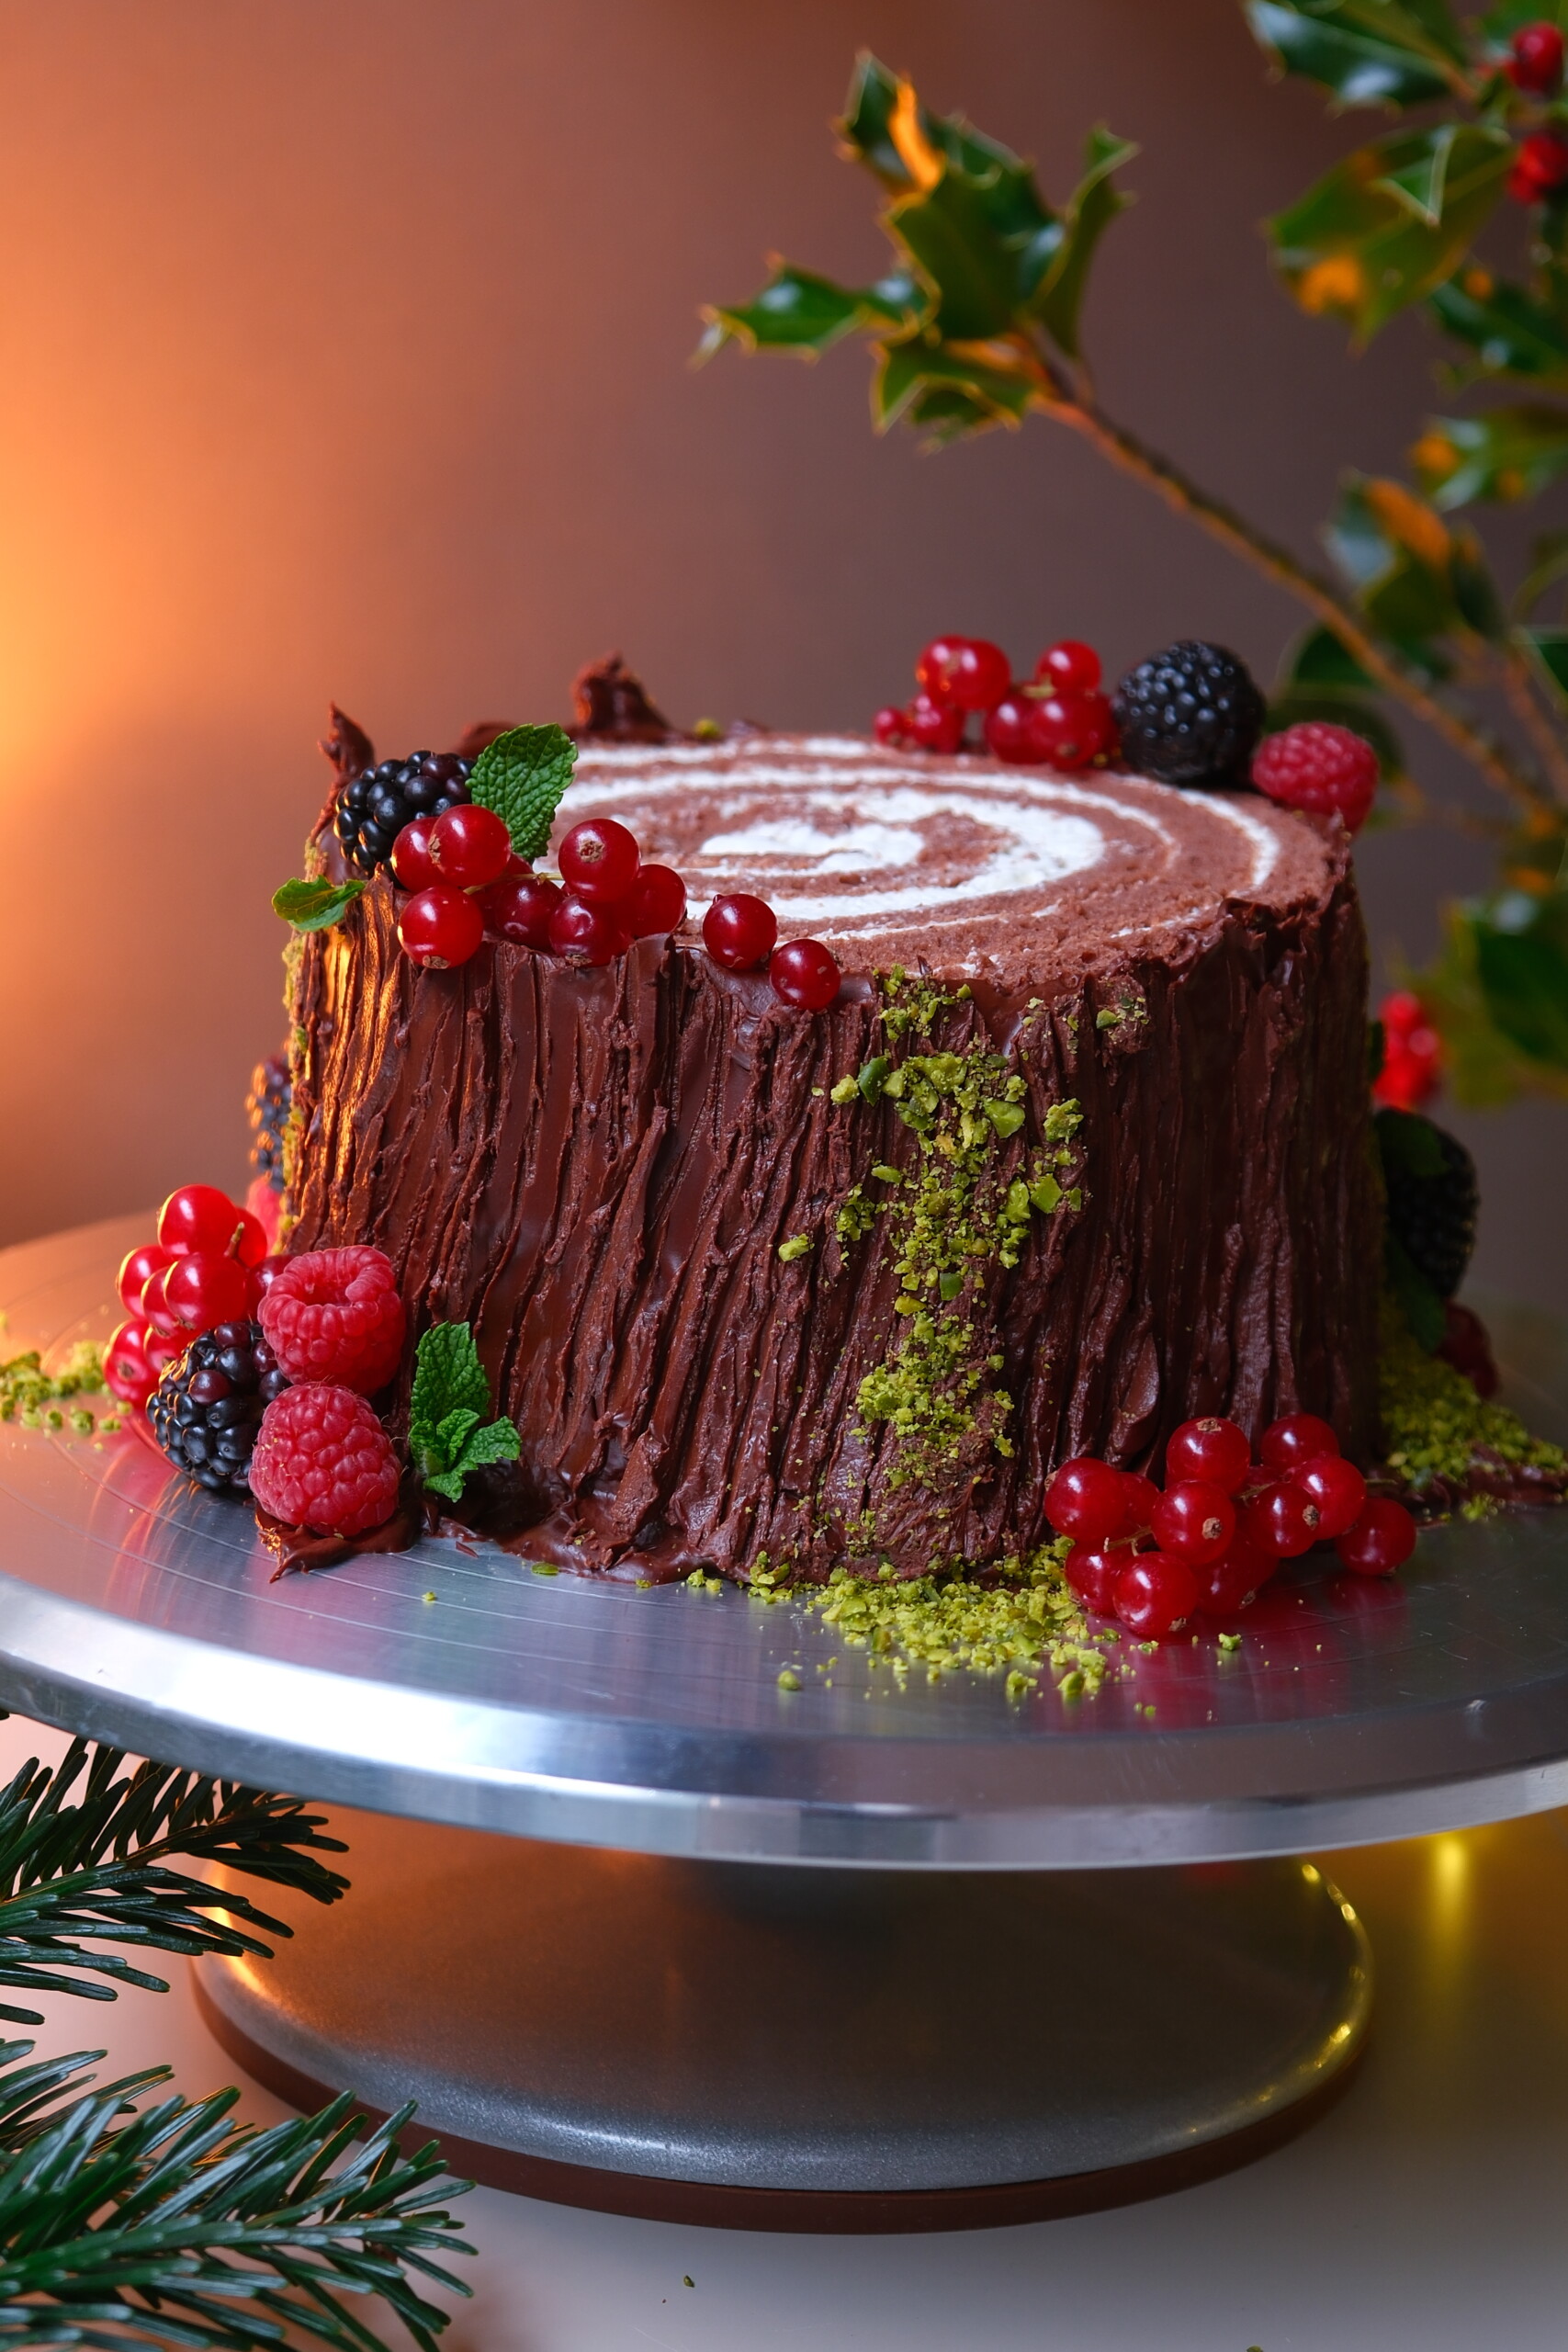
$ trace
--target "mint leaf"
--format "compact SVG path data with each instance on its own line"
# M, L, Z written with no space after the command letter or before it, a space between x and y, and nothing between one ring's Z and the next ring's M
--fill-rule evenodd
M494 740L478 757L468 782L471 800L498 813L508 825L516 854L533 861L547 851L556 808L571 780L577 754L574 742L558 724L515 727Z
M468 1322L433 1325L419 1340L411 1407L409 1442L413 1461L424 1486L455 1502L459 1499L467 1475L486 1464L517 1459L521 1443L514 1425L505 1417L482 1424L491 1405L490 1388Z
M298 930L311 933L335 925L367 887L366 881L356 880L335 884L324 878L310 880L293 878L282 885L272 897L273 911Z
M449 1416L463 1409L472 1413L477 1422L490 1408L490 1388L468 1322L434 1324L419 1340L411 1403L411 1426L420 1426L434 1440Z

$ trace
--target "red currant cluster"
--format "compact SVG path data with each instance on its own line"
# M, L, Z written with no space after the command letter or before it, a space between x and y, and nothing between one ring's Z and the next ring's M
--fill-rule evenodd
M704 943L711 958L728 971L740 972L760 968L765 962L774 993L784 1001L801 1010L822 1011L835 1002L842 978L837 961L822 943L807 938L777 944L777 918L766 901L751 894L739 893L716 897L703 918Z
M1256 1464L1244 1431L1228 1419L1208 1418L1185 1422L1168 1441L1164 1493L1149 1479L1086 1456L1069 1461L1055 1473L1046 1491L1045 1510L1053 1528L1074 1540L1065 1573L1077 1597L1094 1613L1115 1616L1131 1634L1156 1640L1178 1632L1196 1610L1226 1616L1245 1607L1284 1560L1304 1554L1319 1540L1334 1540L1342 1564L1364 1575L1390 1575L1409 1556L1416 1536L1412 1515L1395 1500L1368 1496L1361 1474L1341 1457L1334 1431L1319 1418L1301 1412L1278 1420L1264 1432Z
M1109 702L1100 690L1101 665L1093 649L1077 640L1063 640L1048 648L1037 663L1032 682L1015 683L1007 654L994 642L944 636L927 645L915 666L919 692L908 707L879 710L874 726L877 741L891 746L954 754L964 747L969 716L979 716L985 745L998 760L1016 764L1050 764L1071 771L1114 754L1119 739Z
M561 882L535 873L530 862L514 854L506 823L496 812L477 804L461 804L434 818L415 817L400 832L390 855L395 880L408 893L399 915L399 941L414 962L441 969L468 962L490 933L585 967L606 964L638 937L671 931L683 920L687 898L681 877L668 865L643 863L634 835L613 820L595 820L573 828L560 847Z
M1441 1040L1417 997L1404 990L1387 995L1379 1007L1378 1017L1383 1028L1383 1064L1373 1084L1374 1099L1382 1105L1405 1111L1416 1111L1438 1091L1441 1081L1442 1054Z
M287 1261L268 1254L268 1239L260 1220L213 1186L191 1183L171 1193L159 1214L156 1240L132 1249L120 1265L117 1288L128 1316L114 1333L106 1353L105 1378L112 1392L125 1402L143 1407L165 1367L181 1354L195 1335L223 1324L252 1319L271 1280Z

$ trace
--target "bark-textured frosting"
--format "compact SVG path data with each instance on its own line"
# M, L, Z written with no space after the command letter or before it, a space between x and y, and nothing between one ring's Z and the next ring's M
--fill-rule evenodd
M298 1249L363 1241L392 1256L415 1324L467 1317L524 1449L516 1472L484 1475L487 1523L542 1555L632 1573L744 1572L761 1551L821 1574L840 1559L921 1572L935 1556L982 1560L1041 1539L1048 1471L1074 1452L1155 1466L1170 1429L1190 1414L1228 1410L1252 1430L1291 1408L1324 1413L1359 1456L1372 1448L1380 1210L1365 1085L1366 950L1343 836L1250 797L1184 794L1118 775L1074 778L886 752L859 741L754 735L715 745L585 746L563 823L594 809L622 817L694 889L755 888L778 907L783 934L824 937L848 975L839 1004L814 1016L778 1004L764 978L720 972L692 931L590 973L492 943L454 972L420 971L398 949L390 885L378 879L343 926L304 941L295 975ZM981 1191L991 1204L1037 1167L1052 1105L1079 1106L1055 1211L1031 1215L1016 1266L978 1255L961 1300L987 1379L973 1429L935 1468L863 1409L862 1382L894 1360L904 1335L892 1218L841 1236L837 1213L874 1166L918 1174L922 1147L891 1101L834 1104L831 1087L874 1054L999 1054L1024 1084L1025 1124L995 1146ZM925 1037L887 1038L881 975L896 963L936 977L949 994Z

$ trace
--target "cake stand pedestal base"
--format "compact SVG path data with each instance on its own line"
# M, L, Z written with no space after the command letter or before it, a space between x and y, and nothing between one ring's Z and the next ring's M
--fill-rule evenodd
M1259 2154L1310 2120L1342 2084L1364 2037L1371 1998L1371 1953L1354 1912L1314 1867L1293 1860L1034 1874L866 1871L682 1862L334 1812L354 1890L339 1906L291 1905L296 1934L270 1962L207 1961L197 1973L205 2014L223 2046L258 2080L301 2107L346 2086L379 2115L417 2098L416 2138L439 2135L456 2170L527 2195L633 2215L747 2228L852 2233L995 2225L1090 2210L1185 2186Z

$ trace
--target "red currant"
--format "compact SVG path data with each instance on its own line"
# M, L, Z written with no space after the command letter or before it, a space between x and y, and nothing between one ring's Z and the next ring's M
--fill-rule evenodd
M173 1255L182 1255L197 1249L221 1253L228 1250L243 1214L234 1203L216 1187L191 1183L168 1195L158 1216L157 1239Z
M1077 1543L1097 1548L1122 1535L1128 1505L1122 1473L1093 1457L1076 1457L1064 1464L1055 1474L1046 1488L1043 1508L1049 1522L1058 1533L1070 1535Z
M1528 203L1540 202L1568 183L1568 141L1553 130L1534 130L1519 144L1507 181L1508 191L1517 200Z
M1320 1511L1314 1498L1292 1478L1283 1478L1270 1485L1245 1506L1241 1517L1241 1530L1261 1548L1286 1558L1303 1555L1318 1538Z
M436 820L427 815L414 817L399 832L391 851L391 865L397 886L412 893L431 887L442 879L431 855L431 838Z
M641 856L636 838L627 828L612 819L588 820L574 826L561 842L558 860L563 881L578 899L601 906L617 905L628 897L637 882Z
M987 746L997 760L1011 764L1032 764L1041 763L1047 755L1036 741L1033 730L1034 702L1017 687L996 705L984 718L983 730Z
M1354 1466L1337 1455L1325 1455L1300 1465L1292 1474L1292 1483L1304 1490L1317 1505L1319 1514L1318 1539L1335 1539L1347 1532L1358 1519L1366 1498L1365 1480Z
M1303 1463L1339 1453L1338 1441L1331 1426L1320 1418L1305 1413L1294 1413L1274 1422L1265 1430L1258 1449L1261 1461L1274 1470L1288 1471Z
M750 894L739 893L716 897L704 917L703 937L710 957L729 971L752 970L770 957L777 938L777 919L765 901Z
M158 1332L150 1326L143 1326L141 1341L143 1352L155 1382L170 1363L177 1360L190 1343L193 1334L189 1329L183 1327L173 1335Z
M548 878L529 873L515 880L506 876L481 894L479 901L488 927L502 937L541 952L548 950L550 920L566 896L558 884Z
M220 1323L248 1319L260 1290L254 1275L234 1258L199 1250L181 1258L163 1277L164 1304L186 1333L204 1331Z
M915 746L928 752L949 754L957 752L963 745L966 709L952 704L941 702L923 693L915 697L903 716L906 733Z
M286 1253L274 1253L266 1257L256 1271L258 1283L264 1295L279 1274L291 1261Z
M1199 1589L1192 1569L1182 1561L1158 1551L1137 1555L1117 1577L1112 1592L1115 1614L1124 1629L1143 1638L1160 1639L1180 1630L1198 1603Z
M441 883L421 891L406 900L398 921L399 940L409 958L423 967L440 970L462 965L477 952L484 936L484 914L478 903L450 883Z
M1544 19L1521 26L1513 35L1505 71L1517 89L1543 96L1552 96L1562 84L1564 60L1563 35L1557 26Z
M829 1007L837 999L841 982L840 967L829 950L817 940L804 939L779 945L769 961L769 978L775 994L785 1002L801 1010L817 1011Z
M265 1228L259 1218L248 1208L238 1208L235 1213L234 1227L225 1254L237 1259L243 1266L254 1270L260 1267L267 1256L270 1245Z
M1369 1498L1355 1523L1337 1540L1337 1552L1346 1566L1361 1574L1382 1576L1393 1574L1410 1555L1416 1543L1416 1524L1406 1508L1393 1498L1376 1497Z
M1249 1444L1244 1432L1233 1420L1208 1415L1181 1424L1168 1442L1165 1466L1168 1482L1207 1480L1233 1496L1244 1482L1251 1464Z
M1084 1606L1100 1616L1113 1614L1113 1591L1116 1580L1132 1559L1128 1550L1090 1550L1077 1543L1066 1560L1064 1574L1070 1589Z
M1235 1513L1229 1496L1218 1486L1204 1480L1186 1480L1169 1486L1156 1502L1150 1525L1158 1546L1196 1567L1218 1559L1228 1548L1235 1532Z
M926 696L964 712L991 710L1007 695L1010 680L1010 666L1003 650L990 641L956 637L937 639L924 649L916 665L916 680Z
M1406 991L1394 991L1383 999L1377 1011L1383 1031L1383 1060L1372 1091L1379 1104L1410 1111L1418 1110L1441 1087L1442 1048L1440 1036L1429 1021L1418 998Z
M602 903L592 904L570 895L565 897L551 916L548 935L551 953L583 968L603 967L629 948L630 939L619 909Z
M1067 770L1081 768L1115 745L1116 732L1108 700L1101 695L1055 694L1033 702L1031 727L1037 758Z
M635 938L669 933L678 929L684 918L687 903L686 888L679 874L666 865L643 864L629 899L621 910Z
M139 1306L141 1320L158 1332L172 1334L184 1329L180 1317L166 1300L166 1283L169 1271L181 1261L171 1258L167 1266L156 1270L144 1284Z
M1048 681L1058 693L1090 694L1100 685L1101 667L1100 657L1089 644L1077 640L1061 640L1049 647L1041 656L1034 673L1038 681Z
M157 1242L141 1245L130 1251L122 1261L117 1279L117 1288L122 1304L130 1315L140 1315L142 1290L151 1276L173 1262L174 1252Z
M1200 1590L1200 1606L1213 1614L1229 1614L1244 1607L1278 1570L1279 1555L1259 1546L1239 1527L1228 1549L1217 1559L1195 1570Z
M1159 1500L1159 1493L1153 1481L1140 1473L1121 1472L1124 1499L1124 1512L1122 1534L1130 1536L1151 1529L1155 1509Z
M906 713L897 707L886 706L877 711L874 723L874 741L880 745L891 748L904 748L908 741Z
M111 1392L124 1402L139 1407L145 1405L157 1378L148 1363L143 1346L144 1324L134 1317L119 1324L106 1348L104 1377Z
M511 835L504 820L495 811L479 804L459 803L436 817L428 837L428 858L436 869L435 878L466 889L485 888L502 878L513 855Z

